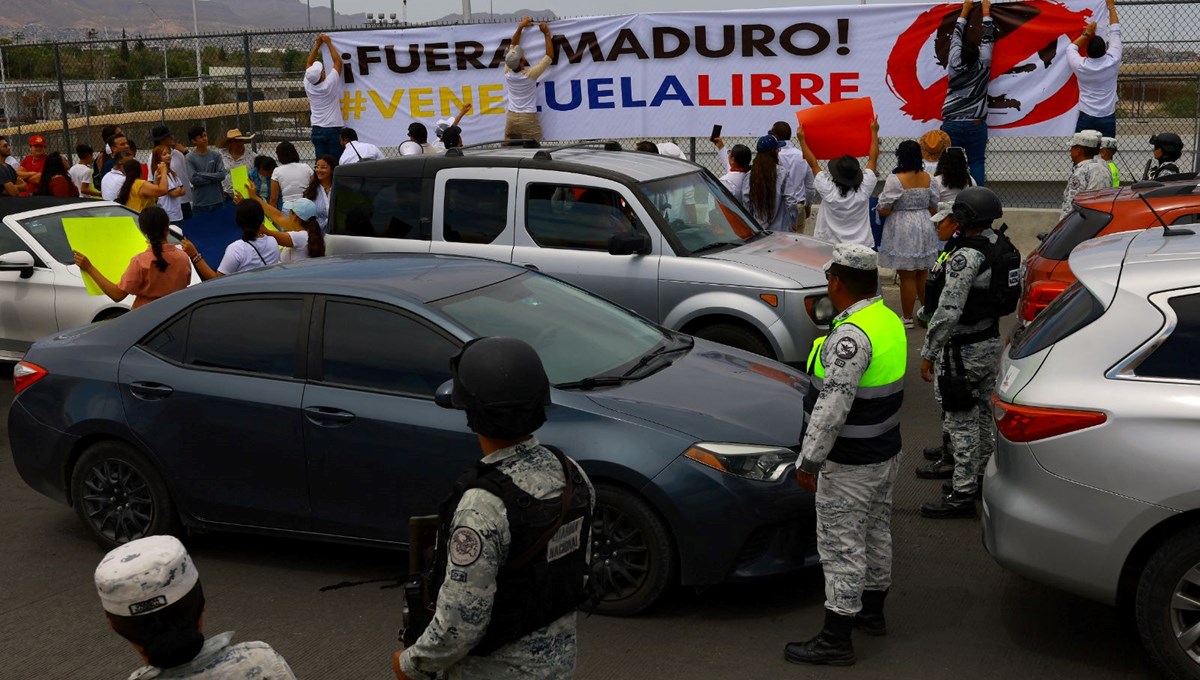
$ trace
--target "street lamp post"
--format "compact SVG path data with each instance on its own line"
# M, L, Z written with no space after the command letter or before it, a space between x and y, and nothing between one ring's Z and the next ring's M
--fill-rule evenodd
M202 107L205 104L204 99L202 76L201 51L199 38L197 12L196 7L196 0L192 0L193 21L197 75L197 83L199 103Z

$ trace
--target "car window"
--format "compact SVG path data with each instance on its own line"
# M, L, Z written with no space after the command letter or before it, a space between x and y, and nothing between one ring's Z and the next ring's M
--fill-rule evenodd
M190 315L184 314L153 333L140 343L143 348L166 359L180 363L184 361L187 343Z
M422 222L422 178L368 177L338 177L335 181L334 215L330 227L331 234L419 240L431 240L429 221Z
M541 358L552 383L571 382L598 375L611 373L635 361L666 339L664 332L653 324L600 298L549 278L531 273L517 276L489 286L434 302L433 306L479 336L510 336L523 340L533 346Z
M296 298L234 299L205 304L192 311L187 337L187 344L184 363L197 367L222 369L292 378L296 372L298 335L304 306L302 298Z
M1085 327L1100 317L1104 312L1104 305L1081 284L1077 282L1070 286L1043 311L1034 320L1013 342L1010 348L1010 357L1015 360L1032 355L1066 338Z
M583 186L537 183L528 185L526 193L526 229L539 246L549 248L565 248L607 251L610 238L617 234L645 231L636 227L637 221L635 213L618 192L607 189Z
M15 252L23 252L28 253L34 257L35 266L45 267L45 266L27 244L11 230L8 226L0 224L0 254L5 254Z
M325 306L323 337L322 364L324 382L363 388L428 396L432 397L440 385L450 378L449 361L458 351L457 344L425 325L400 313L369 305L330 301Z
M759 233L760 229L753 220L710 173L699 171L691 174L643 183L639 189L659 214L680 245L689 253L712 249L720 245L739 245Z
M444 193L443 221L444 239L451 242L490 244L504 231L508 221L508 201L509 187L508 182L501 180L477 180L454 179L446 181Z
M1190 225L1200 223L1200 213L1193 213L1179 216L1171 222L1171 226L1182 225Z
M1044 240L1038 249L1038 254L1049 260L1059 261L1066 260L1074 249L1080 244L1099 235L1112 219L1112 214L1080 206L1076 206L1074 211L1061 221Z
M136 220L138 214L122 206L113 205L80 208L27 218L19 221L19 225L29 234L58 262L68 265L74 264L73 250L67 240L62 224L62 218L130 216Z
M1200 352L1200 294L1178 295L1170 299L1169 304L1177 319L1176 327L1159 347L1136 368L1136 375L1140 377L1153 377L1194 380L1200 380L1200 362L1195 361Z

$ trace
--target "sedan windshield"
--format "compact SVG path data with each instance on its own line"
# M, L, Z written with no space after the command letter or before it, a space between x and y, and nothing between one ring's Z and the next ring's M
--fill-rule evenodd
M511 336L527 342L537 350L552 384L570 383L601 375L619 375L649 352L661 346L669 338L655 325L602 299L548 278L532 274L523 274L493 285L434 302L430 305L478 336Z
M727 192L717 179L707 172L698 171L691 174L642 183L639 188L689 255L741 244L762 233L756 223Z

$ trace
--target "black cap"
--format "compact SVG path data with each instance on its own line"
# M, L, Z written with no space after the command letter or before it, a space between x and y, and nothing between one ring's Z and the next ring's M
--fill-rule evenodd
M165 138L172 135L169 129L165 126L160 125L152 128L151 132L152 142L156 145L160 143Z
M474 340L466 344L458 355L450 360L453 377L452 405L466 410L470 429L479 434L497 439L510 440L531 434L545 422L545 406L550 403L550 384L539 356L531 346L519 339L508 337L488 337Z

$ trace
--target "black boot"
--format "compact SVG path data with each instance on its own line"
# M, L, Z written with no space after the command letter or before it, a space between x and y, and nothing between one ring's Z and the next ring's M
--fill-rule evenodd
M950 445L949 436L944 432L941 447L928 447L923 450L924 459L931 461L936 461L944 457L950 457Z
M862 595L862 609L854 618L854 626L866 633L873 636L882 636L887 634L886 622L883 611L884 602L888 594L888 590L865 590Z
M948 453L940 458L926 465L916 468L916 477L924 479L948 479L952 477L955 464L952 456Z
M826 609L824 627L817 636L808 641L788 643L785 648L785 659L790 662L823 665L846 666L853 665L856 660L851 639L851 634L855 617L838 614Z
M964 518L973 518L977 516L974 496L972 492L962 493L953 490L950 495L942 498L937 501L923 504L920 511L922 517L937 519Z
M983 476L981 475L976 478L977 483L974 492L972 493L973 497L978 500L982 498L982 494ZM942 493L944 497L950 496L953 491L952 481L945 481L942 486Z

